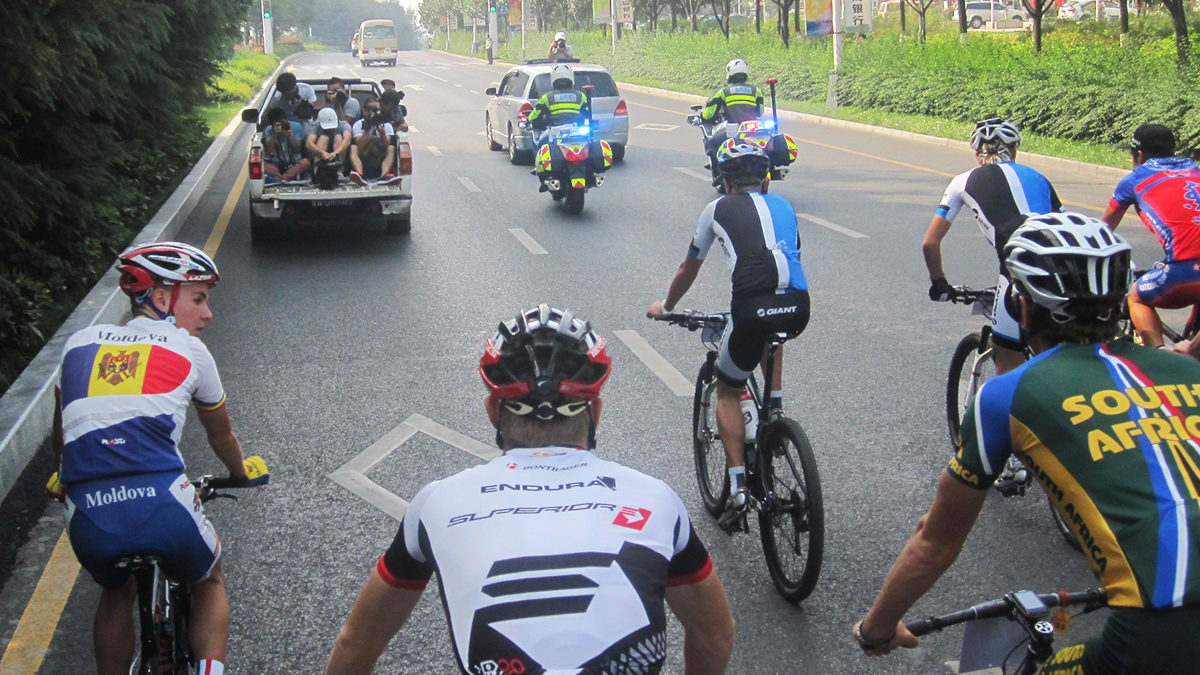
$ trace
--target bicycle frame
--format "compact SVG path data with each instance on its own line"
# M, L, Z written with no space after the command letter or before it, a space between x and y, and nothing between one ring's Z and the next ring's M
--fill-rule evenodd
M118 561L117 566L127 568L134 577L137 587L139 627L140 631L137 675L159 675L163 673L188 673L195 662L188 635L190 604L190 591L187 586L169 579L160 567L160 559L154 556L135 555Z

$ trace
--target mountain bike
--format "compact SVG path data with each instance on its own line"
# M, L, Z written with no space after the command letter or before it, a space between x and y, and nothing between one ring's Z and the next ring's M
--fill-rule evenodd
M995 310L997 285L981 289L973 289L956 285L950 295L950 302L971 305L972 314L984 316L986 322L979 331L970 333L960 340L951 358L946 389L946 411L949 434L952 446L957 449L962 420L981 386L996 375L991 325ZM1011 454L1005 468L1005 475L1011 475L1011 480L997 481L995 488L1006 497L1024 495L1034 478L1016 456ZM1080 544L1055 506L1049 503L1052 518L1058 532L1071 547L1081 551Z
M153 555L131 555L119 559L116 563L117 568L129 570L137 585L139 641L134 663L130 670L131 675L191 675L197 661L190 645L190 590L188 585L174 580L167 576L160 567L160 559ZM203 503L216 498L236 499L235 496L218 492L223 489L257 487L269 483L269 475L264 461L259 457L246 458L247 480L225 477L203 476L193 481L199 500Z
M816 461L809 440L798 422L780 414L772 416L753 373L744 392L743 409L748 427L745 448L749 508L758 514L760 537L768 569L778 593L794 604L809 596L817 583L822 562L824 539L824 512ZM716 422L716 359L722 335L730 317L728 313L705 314L694 310L665 314L660 320L695 331L701 329L701 340L708 352L697 377L693 405L693 453L700 494L706 510L719 519L718 523L726 532L750 531L745 511L733 519L723 518L730 488L724 452ZM779 347L794 335L777 333L770 340L764 381L770 383Z
M1056 628L1063 630L1071 615L1057 613L1052 619L1050 608L1082 605L1080 615L1108 606L1104 590L1096 588L1077 592L1035 593L1027 590L1008 593L1004 597L944 615L906 622L906 628L917 637L961 623L970 622L963 634L962 651L957 673L975 672L990 668L1000 668L1003 673L1011 672L1016 675L1032 675L1052 654ZM1007 666L1023 644L1026 648L1021 659L1012 671Z

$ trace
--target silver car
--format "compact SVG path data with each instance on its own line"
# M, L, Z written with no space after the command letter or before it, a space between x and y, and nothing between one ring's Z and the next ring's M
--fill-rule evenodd
M528 164L532 162L535 149L530 131L521 128L520 122L525 120L540 97L551 90L550 72L558 61L536 60L509 69L500 82L487 88L485 92L490 98L485 114L485 134L489 150L507 149L510 161L514 164ZM585 91L590 99L594 139L607 141L611 145L615 162L624 158L629 133L629 125L626 102L621 98L612 76L603 66L566 60L572 67L576 89Z

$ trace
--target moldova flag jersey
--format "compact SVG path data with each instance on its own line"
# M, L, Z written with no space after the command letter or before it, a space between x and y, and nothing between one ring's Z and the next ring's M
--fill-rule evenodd
M1168 157L1149 159L1119 182L1109 206L1122 209L1134 204L1143 222L1158 238L1166 254L1167 261L1200 259L1200 170L1192 159Z
M190 404L212 409L223 405L225 396L214 361L202 341L168 322L139 317L122 326L100 324L74 333L65 346L61 374L64 445L60 475L64 485L117 476L181 470L185 467L177 446Z
M965 484L984 490L992 484L1013 451L1026 464L1074 532L1114 606L1161 609L1200 604L1200 363L1191 358L1122 341L1103 344L1062 344L982 386L965 419L956 455L947 470Z

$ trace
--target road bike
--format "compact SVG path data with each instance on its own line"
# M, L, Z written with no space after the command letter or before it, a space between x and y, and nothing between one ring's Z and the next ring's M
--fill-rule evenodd
M1008 593L1003 597L944 615L906 622L905 627L917 637L958 624L970 622L963 634L962 651L957 673L975 672L990 668L1000 668L1001 672L1019 675L1031 675L1053 655L1053 646L1056 630L1063 630L1071 617L1062 610L1051 617L1051 607L1083 606L1079 614L1088 613L1107 606L1107 598L1103 590L1096 588L1076 592L1036 593L1027 590ZM1014 670L1008 670L1008 665L1023 645L1027 646Z
M949 297L951 302L970 305L974 315L982 315L986 321L982 328L963 337L955 348L950 364L946 389L946 411L949 434L952 446L957 450L962 421L981 386L996 375L991 324L995 310L997 286L974 290L964 286L954 286ZM1011 476L1011 480L997 481L995 489L1006 497L1024 495L1033 480L1032 476L1015 455L1010 455L1004 475ZM1073 548L1081 550L1079 542L1055 506L1049 503L1053 521L1062 538Z
M824 511L817 465L809 440L798 422L780 414L771 414L753 373L744 392L743 409L748 430L745 447L749 508L758 514L759 531L767 566L777 591L788 601L796 604L811 594L819 578L824 546ZM723 517L730 488L724 451L716 421L716 360L722 334L728 322L729 313L708 314L691 310L664 315L660 320L695 331L701 329L701 340L708 352L697 377L693 405L693 452L700 495L706 509L727 532L750 531L745 511L733 518ZM770 383L779 347L795 335L778 333L770 337L764 381Z
M189 632L191 599L189 586L168 577L160 566L161 559L155 555L134 555L119 558L115 567L128 570L133 576L137 587L139 640L138 651L130 671L131 675L191 675L197 661L192 651ZM234 495L218 492L223 489L257 487L269 483L269 475L264 461L259 457L246 458L247 480L206 475L192 481L196 487L196 492L202 504L216 498L237 499Z

